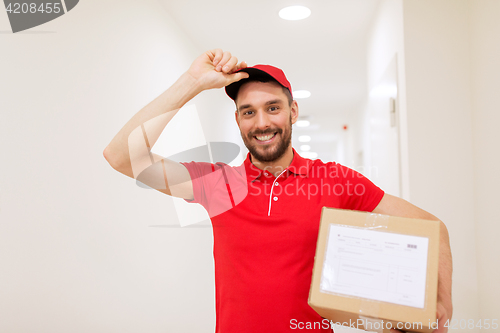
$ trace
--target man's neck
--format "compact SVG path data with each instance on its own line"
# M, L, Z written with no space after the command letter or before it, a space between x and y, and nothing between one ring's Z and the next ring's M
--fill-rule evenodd
M275 176L277 176L290 165L292 161L294 156L293 151L291 145L285 153L279 159L272 161L268 162L264 162L260 161L251 154L251 160L254 165L259 169L267 171L271 173Z

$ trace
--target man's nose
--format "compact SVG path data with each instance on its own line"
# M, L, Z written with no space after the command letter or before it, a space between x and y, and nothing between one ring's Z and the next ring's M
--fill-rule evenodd
M256 122L256 127L261 130L264 130L270 127L270 119L266 112L259 112L257 113Z

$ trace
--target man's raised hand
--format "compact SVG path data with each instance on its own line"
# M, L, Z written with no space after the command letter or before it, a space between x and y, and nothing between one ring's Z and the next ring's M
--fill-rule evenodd
M245 62L238 63L238 59L229 52L224 52L220 49L215 49L206 52L197 58L192 64L187 73L196 80L202 90L204 90L224 87L232 83L248 77L249 75L244 72L234 73L240 69L248 66Z

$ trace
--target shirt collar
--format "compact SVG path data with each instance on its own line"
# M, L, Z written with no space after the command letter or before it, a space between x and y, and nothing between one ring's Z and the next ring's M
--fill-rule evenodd
M294 156L291 163L288 167L287 170L291 173L296 175L307 176L309 173L310 168L312 164L312 160L303 158L296 152L294 148L292 148ZM246 158L244 162L245 168L247 175L247 179L252 182L261 176L264 171L255 166L251 161L250 153L248 153Z
M312 165L313 161L309 159L306 159L302 157L292 148L294 153L294 157L292 161L292 162L288 168L289 171L294 174L297 175L307 176Z

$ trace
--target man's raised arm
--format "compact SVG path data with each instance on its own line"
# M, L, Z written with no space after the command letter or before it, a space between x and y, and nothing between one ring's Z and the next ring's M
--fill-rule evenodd
M236 57L219 49L215 49L204 53L195 60L190 67L172 86L134 115L116 135L105 149L103 154L108 163L116 170L136 180L141 174L140 181L166 194L189 199L193 198L192 183L187 169L181 164L151 153L151 149L154 145L165 127L180 108L202 91L215 88L221 88L247 77L247 73L241 72L233 73L239 69L247 66L244 62L239 63Z

